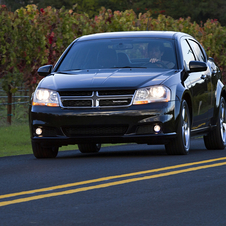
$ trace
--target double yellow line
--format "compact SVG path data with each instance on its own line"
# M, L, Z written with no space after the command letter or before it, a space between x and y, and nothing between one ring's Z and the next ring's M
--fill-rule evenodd
M111 176L90 180L66 184L44 188L31 190L8 194L0 195L0 200L7 199L6 201L0 201L0 207L9 205L19 203L46 198L64 195L77 193L79 192L102 188L134 182L163 177L182 173L189 172L215 167L226 165L226 156L221 158L211 159L203 161L189 163L172 166L155 169L137 172L126 174ZM65 189L62 191L53 192L60 189ZM83 186L89 184L93 184L98 183L95 185ZM77 187L80 186L79 188L68 189L72 187ZM125 178L127 179L117 180L121 178ZM17 196L27 196L20 198ZM158 173L162 171L168 171L166 172ZM207 164L215 162L217 163L211 164ZM11 199L16 196L17 198L13 199ZM38 193L45 193L43 194L36 194ZM152 175L146 175L150 173ZM115 180L111 182L109 180Z

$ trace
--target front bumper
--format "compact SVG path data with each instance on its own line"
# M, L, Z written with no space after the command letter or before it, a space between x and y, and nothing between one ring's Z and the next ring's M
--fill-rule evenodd
M126 108L104 109L62 109L59 107L33 106L31 108L29 117L31 138L33 142L38 142L45 146L58 146L91 142L98 143L126 143L131 142L153 144L165 144L171 139L176 137L177 119L175 112L176 107L179 103L179 101L172 101L167 103L153 103L145 105L134 105ZM162 129L157 133L153 129L157 123ZM42 134L38 135L36 133L37 128L42 128Z

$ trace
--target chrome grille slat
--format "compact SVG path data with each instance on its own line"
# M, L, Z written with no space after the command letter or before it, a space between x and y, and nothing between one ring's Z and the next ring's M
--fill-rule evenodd
M59 93L61 102L60 104L62 108L104 108L119 107L123 107L130 106L132 103L133 98L135 91L136 90L112 90L108 91L60 91ZM80 92L81 96L77 96Z

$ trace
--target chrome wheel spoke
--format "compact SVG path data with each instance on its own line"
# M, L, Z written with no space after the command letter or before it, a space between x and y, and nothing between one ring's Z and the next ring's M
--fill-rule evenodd
M189 148L190 142L190 128L188 116L186 110L185 106L184 108L183 106L182 113L182 121L183 119L182 126L182 135L184 146L187 148Z
M221 111L220 124L220 128L222 140L224 143L226 140L226 129L225 114L225 107L223 102L221 105Z

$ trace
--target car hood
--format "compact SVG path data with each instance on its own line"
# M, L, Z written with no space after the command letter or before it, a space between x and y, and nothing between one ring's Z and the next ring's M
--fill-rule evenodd
M57 72L50 75L46 77L40 82L39 87L51 89L59 91L66 90L77 90L88 89L92 90L96 89L100 89L129 88L138 88L153 85L161 84L165 80L172 74L175 73L175 70L159 70L153 71L153 69L140 68L138 69L104 69L96 70L98 69L86 70L79 70L67 72Z

